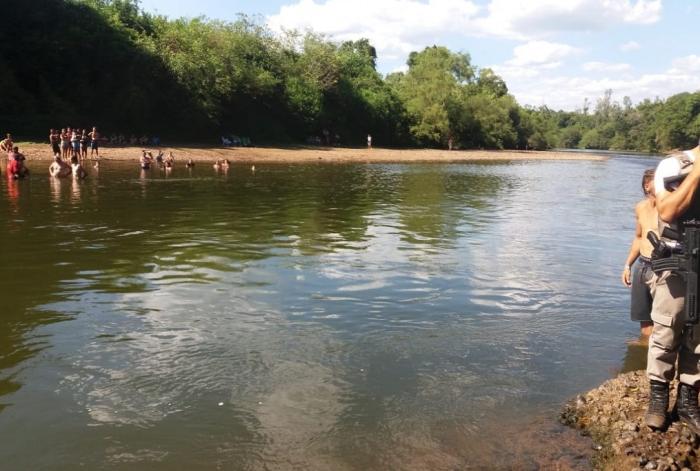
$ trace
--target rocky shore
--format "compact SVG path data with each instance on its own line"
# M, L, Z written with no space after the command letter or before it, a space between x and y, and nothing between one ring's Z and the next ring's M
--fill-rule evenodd
M589 435L594 441L597 452L593 463L594 469L611 470L642 470L677 471L700 470L700 440L686 427L675 419L665 432L653 432L644 425L644 415L649 398L649 386L645 371L633 371L619 376L606 382L599 387L583 395L578 396L567 404L562 412L561 419L563 423L579 429L583 435ZM675 390L677 385L675 382L672 386L671 405L675 400Z

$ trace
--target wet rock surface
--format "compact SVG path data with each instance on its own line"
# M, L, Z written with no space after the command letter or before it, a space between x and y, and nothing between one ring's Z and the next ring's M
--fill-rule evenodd
M700 470L700 440L673 415L669 427L664 431L651 431L644 423L644 417L649 399L649 383L644 371L636 371L623 374L606 382L599 387L569 401L562 412L560 419L562 423L579 429L581 434L591 437L595 442L594 448L597 452L593 460L594 469L617 470L646 470L669 471ZM671 384L671 408L675 402L677 383Z

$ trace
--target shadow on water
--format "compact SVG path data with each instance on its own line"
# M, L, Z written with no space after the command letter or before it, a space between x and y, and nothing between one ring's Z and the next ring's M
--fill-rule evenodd
M620 373L625 373L633 371L646 370L648 346L647 344L634 341L628 342Z

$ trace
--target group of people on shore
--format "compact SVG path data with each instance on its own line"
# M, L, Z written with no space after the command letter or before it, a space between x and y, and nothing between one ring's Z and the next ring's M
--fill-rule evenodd
M60 178L64 178L72 175L74 178L83 179L87 177L87 172L83 167L82 163L87 157L88 146L91 150L89 158L98 160L94 166L99 167L99 150L101 138L100 134L95 126L91 130L67 127L59 130L51 128L49 132L49 141L54 158L54 162L49 166L49 174L53 177Z
M88 147L91 149L90 157L99 159L99 149L101 137L96 127L92 127L91 132L84 128L82 129L67 127L59 130L51 128L49 132L49 141L53 155L58 155L64 160L75 158L82 160L86 159Z
M635 206L636 232L623 269L622 282L632 290L631 315L633 320L640 322L642 339L648 336L647 369L650 392L645 424L653 430L665 430L676 417L695 434L700 436L700 407L698 400L700 389L700 325L694 317L700 309L695 299L686 300L687 293L693 291L699 280L690 273L700 268L690 263L691 257L700 250L700 241L692 235L700 230L700 199L696 193L700 182L700 141L694 149L672 154L660 162L656 169L645 170L642 180L642 189L646 197ZM678 378L678 388L673 414L669 410L670 395L669 384Z

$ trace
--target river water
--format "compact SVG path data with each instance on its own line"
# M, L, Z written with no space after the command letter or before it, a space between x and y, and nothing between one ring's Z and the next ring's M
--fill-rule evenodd
M209 165L141 173L134 164L105 163L84 182L50 180L42 163L26 181L0 181L0 287L0 468L5 469L272 469L531 469L555 467L587 470L591 444L555 421L562 402L627 368L643 366L643 353L626 346L639 329L628 317L628 292L618 279L634 230L633 205L639 198L642 171L658 162L650 157L614 157L606 161L581 161L460 164L282 165L233 166L228 173L216 173Z

